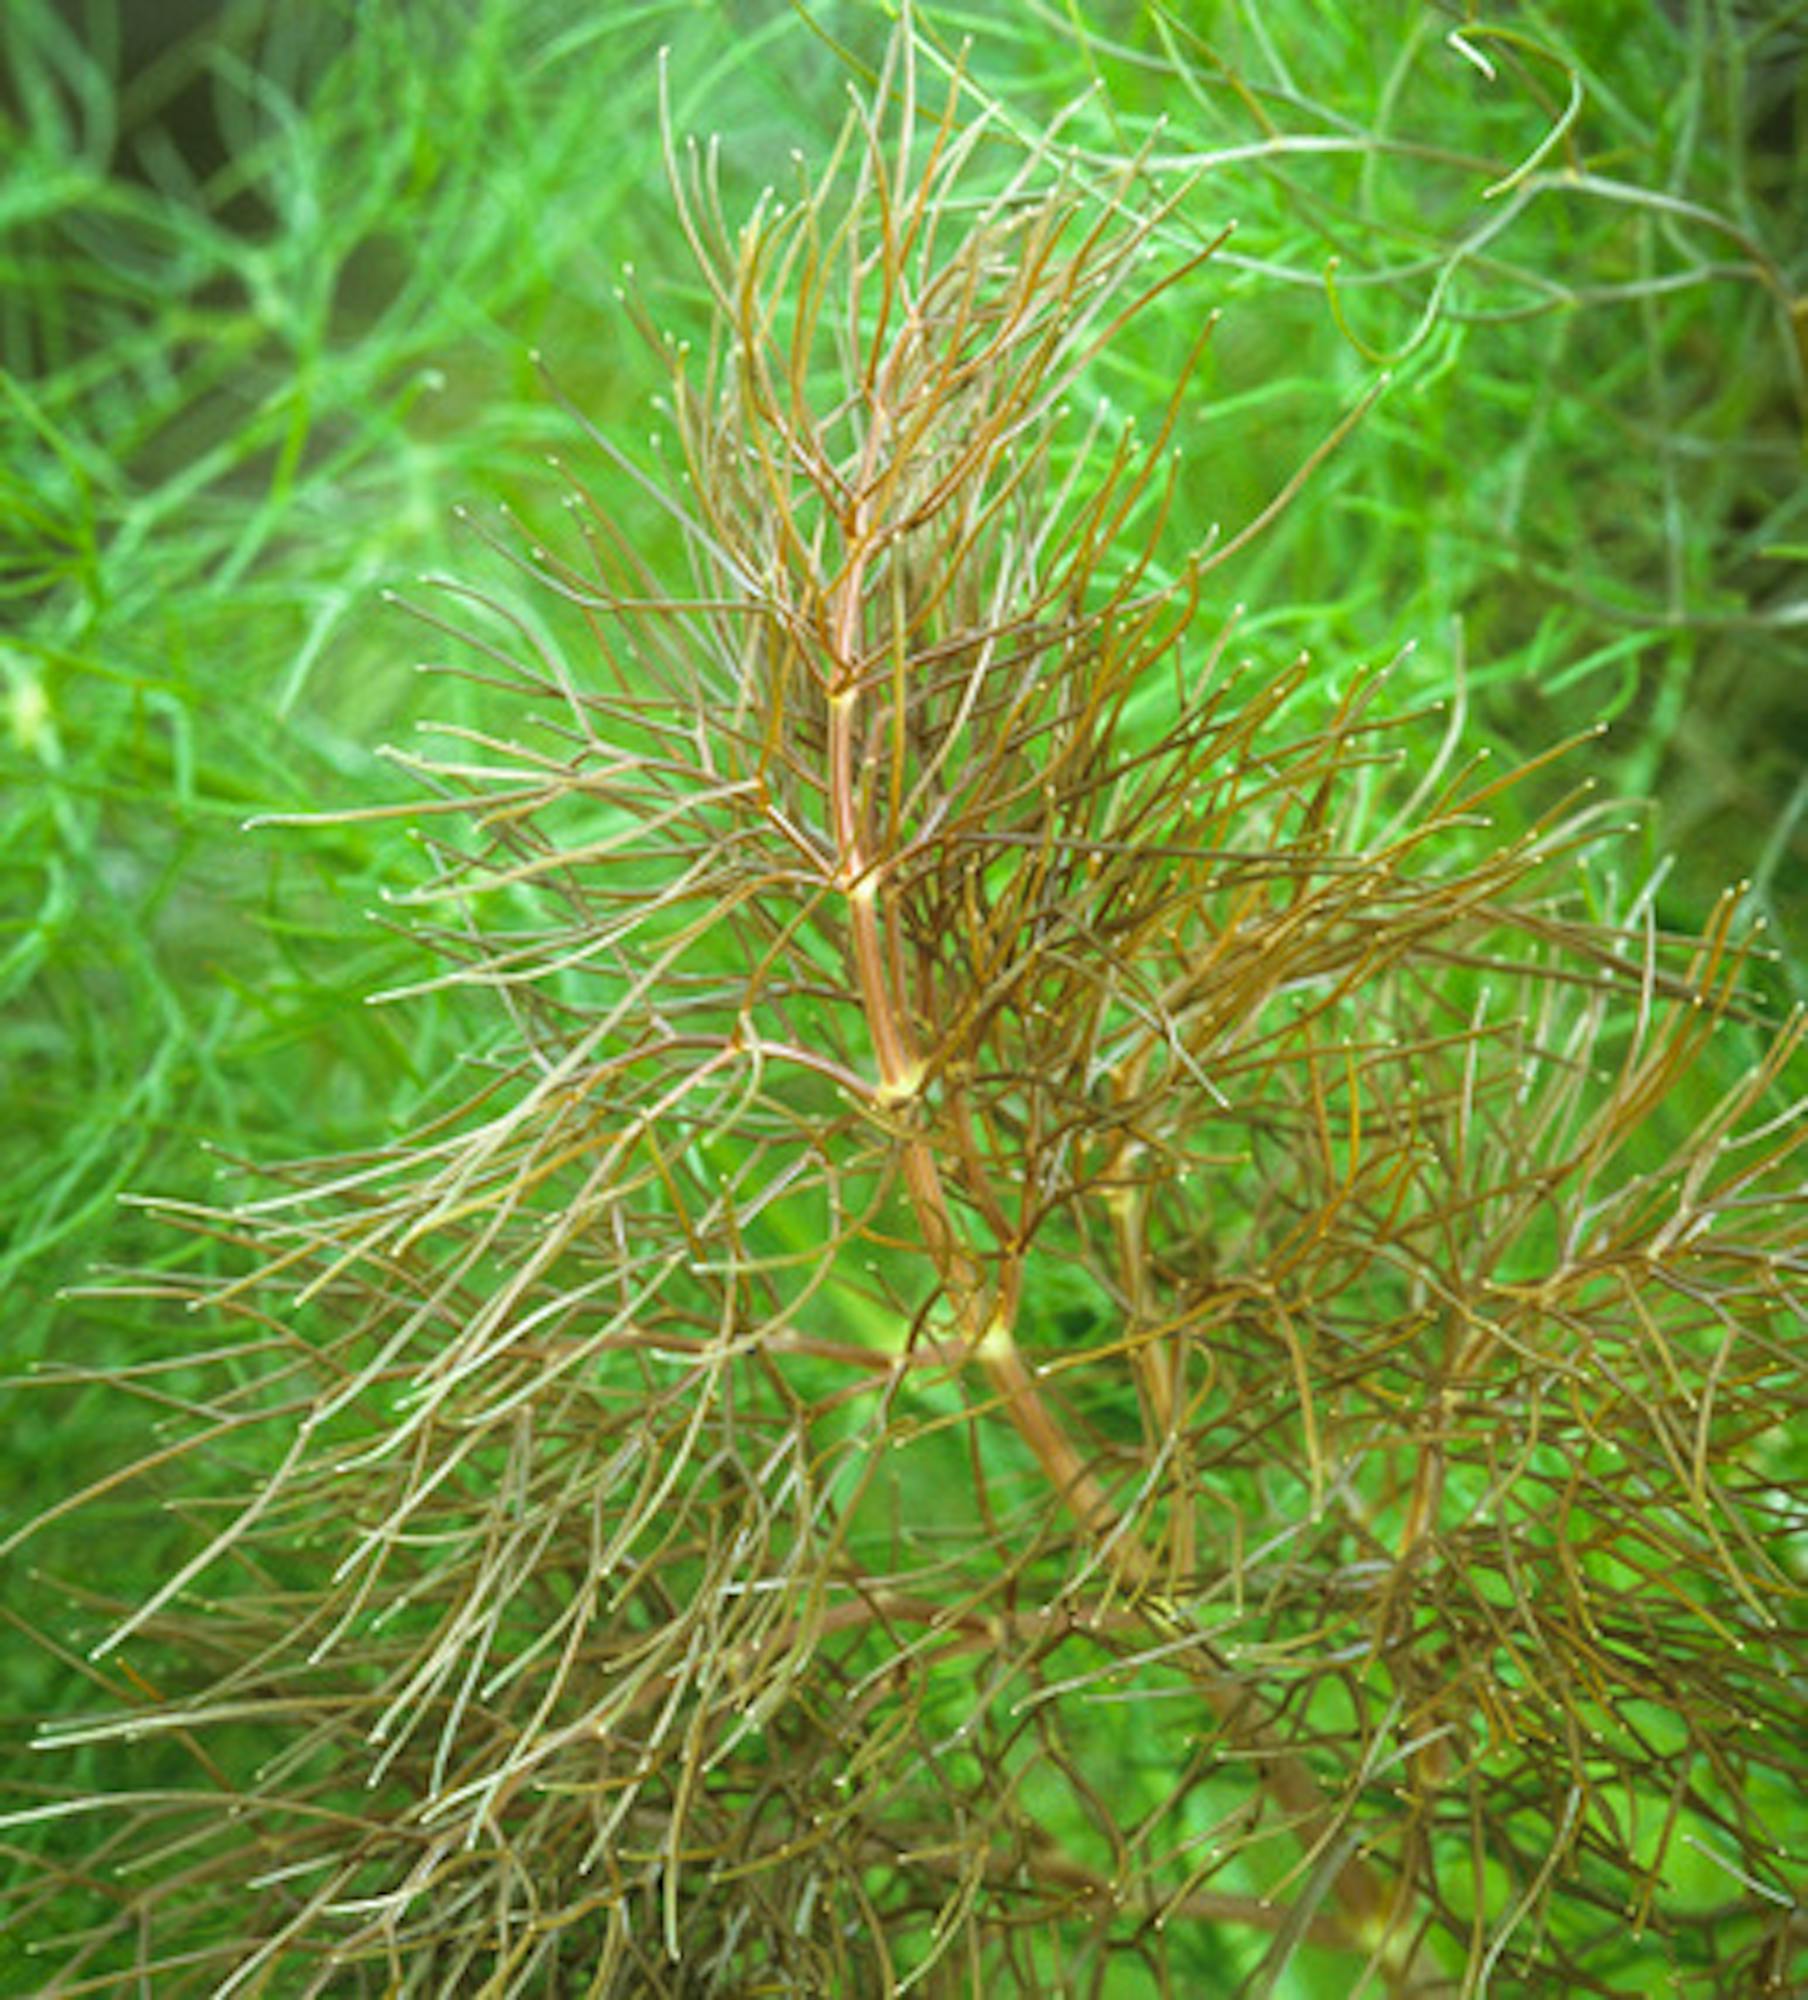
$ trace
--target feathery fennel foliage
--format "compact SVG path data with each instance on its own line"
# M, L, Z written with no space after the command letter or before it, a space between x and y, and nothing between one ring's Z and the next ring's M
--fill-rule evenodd
M713 157L667 132L673 193L708 315L689 344L623 301L666 369L669 447L645 454L568 408L563 519L492 537L514 581L412 593L445 668L493 699L407 765L427 797L330 816L344 838L410 821L432 872L400 899L445 969L414 994L463 995L501 1023L472 1095L389 1145L272 1170L236 1202L159 1205L218 1253L113 1289L205 1313L206 1342L113 1374L164 1426L134 1474L170 1499L191 1536L158 1585L112 1617L93 1672L110 1701L47 1731L44 1792L13 1824L93 1829L14 1904L26 1928L90 1893L51 1990L210 1992L1176 1992L1303 1979L1396 1994L1617 1990L1657 1953L1688 1992L1784 1991L1799 1942L1785 1842L1799 1831L1800 1587L1781 1542L1800 1523L1801 1195L1786 1077L1802 1028L1752 1019L1734 897L1686 936L1599 867L1619 811L1471 755L1461 712L1401 711L1380 674L1288 664L1216 603L1245 535L1189 545L1172 439L1195 394L1223 246L1191 228L1200 190L1047 132L994 140L959 68L901 32L833 147L735 222ZM1148 320L1191 334L1140 434L1094 397Z

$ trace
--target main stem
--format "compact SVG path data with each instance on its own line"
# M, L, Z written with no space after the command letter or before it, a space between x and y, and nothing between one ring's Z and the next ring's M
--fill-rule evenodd
M857 744L865 663L861 620L868 575L877 548L873 496L888 421L883 406L875 400L844 529L845 563L829 593L828 798L838 885L847 898L851 960L878 1067L878 1102L906 1119L921 1093L926 1069L903 1001L888 976L886 942L890 892L882 857L869 852L857 779ZM902 1141L902 1175L923 1240L953 1309L964 1351L979 1364L1013 1426L1125 1590L1175 1636L1184 1636L1188 1625L1164 1594L1160 1565L1126 1525L1041 1394L1015 1337L1017 1246L1007 1246L999 1281L988 1287L982 1266L960 1240L934 1149L925 1136L912 1132ZM1316 1781L1298 1757L1266 1742L1266 1732L1249 1716L1250 1694L1220 1669L1202 1636L1195 1680L1212 1711L1259 1759L1261 1781L1295 1823L1296 1836L1310 1850L1329 1843L1336 1833ZM1340 1867L1331 1886L1343 1931L1354 1948L1382 1949L1397 1920L1387 1888L1365 1861L1353 1856ZM1398 1992L1410 1983L1410 1972L1390 1951L1389 1985Z

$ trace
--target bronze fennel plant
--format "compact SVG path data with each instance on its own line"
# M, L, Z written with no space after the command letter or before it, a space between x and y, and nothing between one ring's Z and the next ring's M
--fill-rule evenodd
M102 1908L50 1975L52 1992L638 1994L1271 1991L1294 1963L1376 1994L1595 1992L1655 1951L1693 1993L1784 1991L1802 1938L1774 1816L1800 1782L1801 1587L1779 1550L1802 1516L1784 1434L1800 1403L1803 1227L1783 1078L1801 1023L1764 1035L1741 1014L1734 899L1696 940L1663 935L1645 895L1610 919L1583 903L1574 861L1614 829L1577 793L1509 833L1489 829L1510 790L1431 716L1385 717L1381 677L1233 663L1234 629L1199 615L1219 547L1170 560L1168 447L1187 373L1150 441L1072 413L1094 359L1159 289L1202 280L1136 176L1082 191L1047 150L989 179L956 87L926 106L906 35L830 161L731 230L708 158L671 161L681 218L714 306L706 353L662 339L683 478L662 483L598 435L603 481L570 469L569 536L512 556L595 640L583 658L474 591L444 628L522 720L419 765L434 864L422 935L511 1018L519 1049L458 1112L380 1153L290 1170L270 1194L172 1219L246 1251L239 1277L144 1279L224 1326L208 1394L146 1388L177 1426L144 1478L247 1438L280 1440L239 1504L198 1503L194 1555L104 1642L120 1701L52 1734L124 1772L16 1816L92 1822L88 1861L46 1873L42 1913L80 1876ZM675 593L591 487L630 479L676 525L693 573ZM1685 1842L1723 1856L1725 1896L1702 1906L1670 1886ZM1697 1069L1728 1033L1759 1054L1711 1101ZM179 1745L185 1783L135 1783L146 1737Z

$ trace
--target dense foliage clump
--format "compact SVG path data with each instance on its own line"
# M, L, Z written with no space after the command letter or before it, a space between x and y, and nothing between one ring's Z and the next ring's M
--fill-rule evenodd
M233 1206L166 1205L233 1258L133 1287L206 1312L210 1351L129 1379L176 1427L133 1471L154 1482L208 1453L251 1469L240 1493L192 1492L193 1545L104 1641L132 1696L51 1732L104 1775L19 1817L91 1816L97 1924L68 1942L59 1991L498 1993L1193 1992L1207 1976L1270 1990L1292 1964L1385 1994L1602 1991L1653 1950L1697 1993L1784 1991L1801 1941L1779 1826L1801 1784L1798 1472L1804 1241L1795 1116L1781 1093L1803 1024L1765 1028L1742 999L1737 897L1684 937L1594 867L1617 813L1469 753L1458 716L1390 711L1384 675L1247 659L1209 581L1240 540L1184 546L1170 448L1198 348L1145 439L1090 394L1101 355L1170 287L1208 288L1215 247L1171 254L1179 195L1074 168L1057 131L1001 168L956 70L933 90L905 33L828 158L730 224L711 154L671 152L671 180L711 313L695 348L623 302L667 367L671 458L636 459L600 429L568 457L564 529L496 544L529 581L502 599L453 585L421 611L516 719L410 759L427 802L370 809L425 829L417 935L511 1027L468 1101L382 1150L284 1169ZM689 570L655 564L613 492L651 497ZM1671 1890L1684 1852L1717 1858L1711 1899Z

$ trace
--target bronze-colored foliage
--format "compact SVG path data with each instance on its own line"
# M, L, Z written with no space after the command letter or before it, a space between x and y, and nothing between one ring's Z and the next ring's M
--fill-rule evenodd
M1803 1505L1785 1448L1801 1400L1802 1202L1782 1081L1802 1024L1764 1035L1741 1014L1734 900L1698 940L1662 935L1648 902L1589 916L1567 864L1613 830L1579 794L1521 826L1511 790L1427 716L1388 718L1380 676L1242 664L1198 610L1218 549L1171 562L1166 473L1186 376L1150 440L1071 413L1092 361L1158 289L1209 282L1209 253L1177 262L1134 173L1104 196L1063 181L1055 142L1001 178L955 88L926 105L906 35L830 161L731 229L707 157L671 160L681 217L714 306L707 352L663 341L684 478L661 484L601 436L602 479L569 467L571 536L515 557L596 643L571 657L530 616L458 593L447 629L520 711L520 728L421 762L434 865L423 935L509 1016L519 1049L457 1114L378 1153L290 1170L264 1197L172 1219L245 1250L240 1277L142 1281L223 1325L212 1391L161 1396L187 1428L135 1470L167 1485L193 1456L278 1439L239 1503L197 1498L194 1555L110 1633L121 1700L54 1739L99 1747L109 1779L18 1816L92 1815L97 1927L69 1944L54 1992L804 1994L1270 1991L1298 1952L1340 1953L1352 1992L1596 1992L1650 1938L1701 1994L1783 1990L1799 1931L1772 1815L1800 1784L1801 1586L1779 1552ZM642 481L684 538L694 574L675 594L592 487ZM1687 1840L1721 1858L1725 1900L1697 1909L1667 1891L1666 1860ZM147 1737L181 1746L183 1782L134 1783Z

